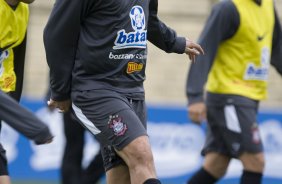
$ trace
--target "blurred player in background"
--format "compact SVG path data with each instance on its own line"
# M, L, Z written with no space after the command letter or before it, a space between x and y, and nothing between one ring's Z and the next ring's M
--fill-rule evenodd
M0 89L5 92L9 94L19 102L22 90L23 78L26 48L26 35L29 17L28 5L18 0L1 0L1 33L0 37L1 41L0 44L1 53L0 62ZM30 4L34 0L30 0L25 2Z
M65 144L62 161L61 170L61 184L95 184L104 176L105 172L103 165L103 160L102 155L100 149L91 161L89 165L85 168L82 167L83 156L83 152L85 143L85 134L87 130L80 124L77 121L73 114L69 111L64 113L63 114L64 133L65 139ZM48 90L45 98L47 102L50 98L51 92L52 91ZM52 111L55 109L50 107L49 106L49 110Z
M85 143L85 134L87 130L80 124L77 121L73 114L69 111L63 114L64 130L66 141L62 163L61 170L61 174L62 184L95 184L104 176L105 172L103 165L103 160L100 148L97 153L86 168L82 168L83 150Z
M77 121L73 114L69 111L63 114L64 128L64 132L66 140L66 144L65 146L61 169L61 178L62 184L95 184L104 176L105 172L103 165L103 160L100 148L97 153L86 168L82 168L83 150L85 143L85 134L87 130L80 124Z
M53 138L48 127L34 115L29 111L22 107L16 102L20 99L22 88L24 65L26 38L26 33L29 15L28 6L26 3L32 3L34 0L0 0L0 22L1 20L0 29L0 91L0 129L1 127L1 120L3 120L13 128L28 138L32 140L37 144L45 144L51 142ZM0 143L0 184L10 184L10 180L8 172L6 152ZM8 93L17 100L14 100L6 94L4 92Z
M96 136L100 143L106 171L107 184L159 184L155 168L150 144L146 129L146 109L143 82L145 78L145 73L147 54L147 39L162 50L179 54L186 53L193 61L197 55L203 54L202 48L197 44L183 37L178 37L175 31L169 28L157 18L158 6L158 0L143 1L133 0L111 0L107 1L101 0L85 0L73 1L57 0L55 4L44 32L44 40L48 64L50 68L51 96L49 105L57 108L62 112L67 111L70 105L79 121Z
M281 72L281 65L282 60L281 53L281 27L272 0L226 0L220 2L215 5L207 21L199 40L199 44L206 50L206 55L198 57L195 64L191 65L187 82L188 112L191 120L195 122L200 123L207 118L208 125L206 141L202 153L204 156L204 162L202 168L192 176L188 182L190 184L209 184L216 183L219 179L223 177L232 158L240 159L244 168L241 178L240 184L260 184L262 180L265 164L264 153L257 122L257 117L259 102L267 97L267 81L270 63L276 62L280 64L276 64L277 70Z
M37 145L46 144L52 142L53 136L50 131L47 125L40 120L30 111L24 108L18 104L18 102L0 90L0 119L4 121L11 127L17 131L22 134L27 138L33 141ZM0 146L0 184L10 184L10 179L8 169L8 162L6 156L6 152L1 143Z

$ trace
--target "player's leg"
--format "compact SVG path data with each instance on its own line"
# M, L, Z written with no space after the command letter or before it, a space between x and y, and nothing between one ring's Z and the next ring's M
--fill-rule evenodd
M63 117L65 141L65 146L62 160L61 171L61 176L62 184L81 184L82 176L82 168L81 164L82 160L84 143L84 132L85 130L83 126L77 122L76 121L72 116L73 116L71 112L71 111L64 113Z
M126 183L137 184L142 184L146 182L149 184L154 183L158 184L159 182L156 178L156 173L154 165L152 152L150 146L149 140L144 126L135 112L131 109L126 109L114 114L107 122L109 129L104 131L108 135L112 135L106 137L111 137L113 145L111 146L103 146L103 153L105 166L107 173L107 184L122 184ZM120 172L124 172L124 177L120 178L117 183L116 178L120 177ZM128 167L119 167L123 164ZM129 178L131 180L125 180ZM117 168L115 167L120 166Z
M243 165L244 170L241 179L241 184L254 183L258 184L262 182L262 178L265 165L265 160L263 150L262 142L261 140L256 118L257 116L257 107L243 107L239 106L241 107L236 107L236 111L238 115L239 119L241 123L242 135L242 140L241 153L239 157Z
M245 184L252 183L261 184L262 176L264 168L264 157L261 139L260 136L256 119L257 113L258 104L251 100L245 99L245 100L250 105L240 105L228 104L223 107L224 117L224 121L222 121L219 127L222 137L222 142L226 145L227 151L227 155L233 158L239 158L243 164L244 170L241 179L241 184ZM218 108L209 108L208 116L210 116L209 119L216 119L217 117L213 116L211 112L216 110Z
M135 107L140 107L137 105L131 104L127 98L111 91L104 91L101 90L97 91L91 91L80 93L74 93L74 100L73 108L76 113L76 115L80 120L99 140L102 145L102 151L104 159L104 163L107 174L107 184L122 184L130 182L127 180L118 182L111 179L114 178L120 177L120 171L124 172L123 175L127 177L120 178L120 180L128 178L130 176L131 184L150 183L159 183L156 177L152 153L146 131L146 127L144 119L146 115L144 103L141 99L142 113L140 116L136 114ZM128 168L121 166L118 166L122 164L126 164ZM110 183L111 180L115 183Z
M188 183L189 184L210 184L214 183L224 176L230 161L230 158L222 154L214 152L210 152L206 154L204 158L204 162L202 166L190 179Z
M157 177L154 162L153 155L151 150L151 146L147 134L142 136L138 137L131 142L127 145L121 150L116 152L123 158L129 168L130 175L132 184L144 183L148 184L153 183L160 183L160 181L156 179ZM143 100L133 100L129 99L131 106L138 118L146 129L147 117L147 111L145 103ZM133 119L131 121L138 121ZM137 132L141 130L136 130Z
M209 173L216 178L220 178L224 176L228 167L230 161L230 157L227 156L220 153L214 152L210 152L205 155L205 159L203 164L203 168Z
M152 152L150 147L149 140L147 136L140 136L131 142L120 151L117 151L120 156L121 156L128 166L129 168L130 176L130 180L132 184L137 184L146 182L148 179L152 179L157 178Z
M188 184L212 184L217 182L221 178L225 175L227 169L232 156L230 155L230 151L229 144L233 141L234 137L227 135L231 132L226 128L226 118L224 110L224 105L218 106L207 106L207 122L208 120L207 128L206 139L204 147L202 151L202 155L204 156L204 162L201 168L192 176L188 182Z
M105 171L103 165L103 159L102 154L100 149L97 154L94 157L91 162L86 169L83 170L82 177L82 184L94 184L98 182L105 174Z
M242 161L244 169L243 174L242 174L240 183L242 184L255 183L261 183L262 178L264 169L265 162L264 155L263 153L259 153L255 154L251 153L244 153L240 156L240 160Z
M121 164L112 168L106 172L107 183L110 184L127 184L131 184L129 170L126 164Z
M219 129L214 126L213 125L212 129L208 123L207 128L206 142L204 147L202 153L204 156L204 161L202 167L189 179L187 183L190 184L212 184L216 183L219 179L223 177L226 172L227 169L231 158L225 154L226 150L221 138ZM219 117L221 116L216 116Z

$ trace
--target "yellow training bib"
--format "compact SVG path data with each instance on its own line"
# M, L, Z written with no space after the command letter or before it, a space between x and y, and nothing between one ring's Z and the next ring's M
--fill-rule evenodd
M0 89L5 92L14 91L16 83L16 76L14 72L14 54L12 48L17 46L22 43L22 42L25 37L28 23L28 19L29 15L28 5L24 3L19 3L15 10L10 7L4 0L0 0L0 18L1 22L0 27Z
M240 18L240 24L237 31L233 37L221 43L220 45L212 67L208 77L207 86L207 91L215 93L241 95L256 100L266 99L267 95L267 81L271 54L273 33L274 29L274 13L273 0L263 0L261 6L259 6L252 0L233 0L234 3L238 11Z

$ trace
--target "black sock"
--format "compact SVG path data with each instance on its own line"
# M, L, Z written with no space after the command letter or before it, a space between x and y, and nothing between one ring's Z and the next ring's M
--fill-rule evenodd
M209 173L203 168L202 168L194 174L188 181L187 184L214 184L218 179L213 176Z
M152 179L148 179L142 184L161 184L160 180L159 180L155 178L150 178Z
M249 171L244 170L242 175L241 177L240 184L261 184L262 182L262 173L255 172Z

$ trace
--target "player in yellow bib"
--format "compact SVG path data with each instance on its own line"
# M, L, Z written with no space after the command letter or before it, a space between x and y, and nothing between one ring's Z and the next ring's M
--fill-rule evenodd
M0 129L1 127L1 120L3 120L13 128L28 138L32 140L37 144L43 144L51 142L53 137L50 132L49 128L31 112L21 106L14 100L6 94L4 92L8 93L17 100L19 100L21 95L23 75L24 65L26 32L28 23L29 12L27 4L32 2L35 0L0 0L0 77ZM5 150L0 143L0 184L10 184L10 178L9 178L7 162Z
M5 92L11 92L16 90L16 82L17 78L14 70L15 64L13 63L18 61L14 59L24 60L24 55L20 58L16 58L14 52L14 48L16 49L25 45L25 40L29 14L28 5L24 3L17 4L17 2L13 0L9 5L5 0L0 0L0 14L1 18L0 37L0 54L1 52L0 61L0 89Z
M207 135L205 144L201 154L205 157L202 168L198 171L189 179L188 184L209 184L216 183L225 173L232 158L240 159L244 168L241 178L240 184L261 184L265 163L263 148L257 123L257 113L259 105L259 101L267 98L267 81L270 64L276 66L278 71L282 74L282 67L280 63L282 62L281 42L282 38L281 27L274 8L273 0L226 0L220 2L215 5L199 38L199 43L206 51L206 55L197 57L195 64L191 65L188 75L187 85L188 107L189 115L191 120L199 123L206 118L207 122Z

